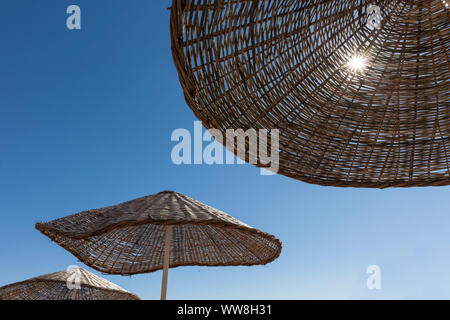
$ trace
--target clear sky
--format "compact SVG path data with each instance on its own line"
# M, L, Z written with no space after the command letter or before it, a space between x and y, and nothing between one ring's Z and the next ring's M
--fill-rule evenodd
M226 212L248 224L275 235L283 241L283 251L278 261L263 267L229 267L223 268L185 267L169 271L168 299L384 299L450 298L450 187L376 190L331 188L310 185L281 176L261 176L258 169L249 165L219 166L175 166L171 160L171 133L178 128L193 130L195 117L185 103L170 51L169 16L170 0L2 0L0 4L0 249L0 286L43 274L66 269L70 265L76 264L92 271L67 252L34 229L36 221L47 221L84 210L111 205L164 190L175 190ZM146 299L159 299L161 272L130 277L103 276ZM71 31L66 28L66 8L72 4L80 5L82 12L82 31ZM381 269L382 289L374 291L368 290L366 268L377 264Z

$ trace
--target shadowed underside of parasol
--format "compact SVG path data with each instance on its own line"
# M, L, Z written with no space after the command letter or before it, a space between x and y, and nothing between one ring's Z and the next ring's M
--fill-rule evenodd
M263 0L259 1L237 0L173 0L171 15L172 52L187 103L207 129L218 129L224 133L228 129L280 129L280 174L314 184L348 187L390 187L441 186L450 184L450 29L449 11L442 0L401 0L367 1L363 0L307 1ZM368 24L369 8L372 4L380 9L379 28Z
M49 222L36 224L37 229L80 259L85 264L101 272L125 275L152 272L163 268L166 225L172 225L170 256L170 267L185 266L227 266L267 264L277 258L281 251L281 242L273 236L253 228L226 214L179 193L167 191L106 208L91 210Z
M5 286L0 288L0 300L139 300L139 297L110 282L83 269L76 269L78 270L63 271L41 276L24 281ZM75 281L75 275L79 282L80 287L74 294L74 290L68 288L67 281Z

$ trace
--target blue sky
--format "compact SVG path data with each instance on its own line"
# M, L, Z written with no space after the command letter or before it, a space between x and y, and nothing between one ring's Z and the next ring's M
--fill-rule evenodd
M46 221L88 209L106 206L165 190L175 190L224 211L253 226L277 236L283 243L283 252L278 260L264 267L235 267L219 268L189 267L173 269L169 273L168 299L450 299L450 188L423 188L379 190L343 189L310 185L281 176L261 176L258 169L249 165L221 166L176 166L171 161L171 133L178 128L193 130L195 117L185 103L172 60L170 48L168 0L40 0L0 1L0 209L1 219L0 246L0 286L50 272L63 270L73 263L85 267L70 254L33 229L36 221ZM130 277L103 276L146 299L159 299L161 272ZM80 5L82 12L82 31L69 31L66 27L66 8L72 4ZM366 288L366 267L379 264L382 272L382 290L371 291Z

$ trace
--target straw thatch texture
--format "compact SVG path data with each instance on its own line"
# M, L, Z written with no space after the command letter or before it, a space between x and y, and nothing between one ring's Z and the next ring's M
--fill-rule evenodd
M278 0L173 0L171 11L171 31L173 56L187 103L207 129L215 128L224 133L228 129L280 129L280 174L310 183L344 187L390 187L441 186L450 184L450 29L449 11L441 0L392 0L376 1L358 0L300 1ZM368 8L371 4L380 6L382 18L380 28L368 28ZM361 72L356 72L347 65L353 56L365 56L368 64Z
M80 268L76 270L77 279L79 280L80 288L76 290L76 295L67 285L67 281L73 281L73 277L75 270L63 271L41 276L24 281L8 285L0 288L0 300L139 300L139 297L108 281Z
M150 272L163 268L165 225L173 225L170 261L170 267L194 265L201 266L221 266L266 264L276 259L281 251L281 242L273 236L251 227L226 214L179 193L167 191L110 207L87 211L46 223L37 223L35 227L44 234L73 254L88 266L105 273L126 275Z

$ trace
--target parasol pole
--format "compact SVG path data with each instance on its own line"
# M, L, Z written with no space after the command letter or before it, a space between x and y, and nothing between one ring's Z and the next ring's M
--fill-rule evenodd
M171 242L172 226L168 224L165 228L165 240L164 251L163 272L162 282L161 295L161 300L166 300L167 292L168 271L170 262L170 252Z
M77 294L77 289L74 287L73 289L72 300L76 300Z

